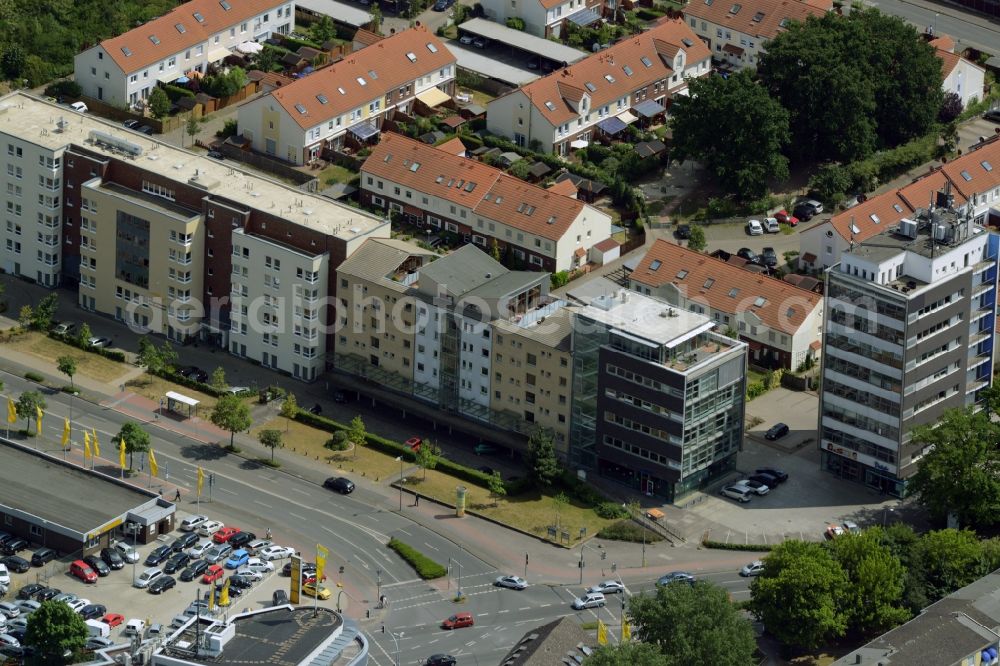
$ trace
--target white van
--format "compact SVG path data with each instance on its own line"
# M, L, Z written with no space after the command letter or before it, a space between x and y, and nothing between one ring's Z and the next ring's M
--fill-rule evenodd
M134 581L134 586L141 589L143 588L147 588L152 581L163 575L163 571L159 568L154 567L144 570Z
M93 619L89 619L85 622L88 628L89 637L95 637L108 638L110 635L110 629L109 625L101 621Z
M87 113L89 109L85 103L80 101L72 103L68 106L75 111L81 113Z

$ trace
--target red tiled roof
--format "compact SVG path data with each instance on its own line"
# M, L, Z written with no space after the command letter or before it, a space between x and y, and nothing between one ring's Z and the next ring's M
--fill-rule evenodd
M601 252L606 252L620 246L618 242L612 238L608 238L601 241L593 246L597 250Z
M551 192L575 198L578 191L576 187L570 179L566 179L564 180L555 182L550 185L547 189Z
M455 137L435 147L438 148L437 149L453 155L460 155L466 152L466 147L462 141L457 137Z
M174 8L164 15L118 36L102 41L101 45L122 71L127 74L135 72L199 44L206 44L208 49L214 48L207 43L212 36L255 16L283 5L284 1L266 0L191 0Z
M928 42L930 45L937 50L943 50L949 52L954 52L955 44L954 40L949 35L942 35Z
M628 38L609 48L570 66L539 79L520 88L542 115L553 125L557 126L577 117L576 106L585 94L590 96L590 107L595 109L630 95L636 90L671 77L674 73L672 56L680 49L685 49L685 69L696 63L710 59L711 55L707 47L681 19L665 21L645 32ZM679 82L673 86L677 88L687 84Z
M486 164L450 153L398 134L386 133L360 169L366 175L381 177L422 193L432 194L468 208L477 214L544 238L558 241L586 207L583 202L520 180Z
M832 9L832 0L738 0L691 0L683 9L685 16L692 17L766 40L775 38L784 28L783 22L794 21L803 22L810 16L821 16Z
M355 33L352 41L362 44L366 46L372 45L382 40L382 36L376 33L367 30L363 28L359 28Z
M807 317L822 302L822 296L769 276L751 273L744 269L716 258L697 252L662 239L657 239L628 278L651 287L659 287L669 283L681 290L687 300L704 301L710 307L721 312L736 314L747 311L752 312L770 328L792 334L803 324Z
M434 75L442 68L455 64L456 58L438 38L422 25L398 33L350 55L345 59L275 91L271 95L300 127L307 129L346 113L422 76Z

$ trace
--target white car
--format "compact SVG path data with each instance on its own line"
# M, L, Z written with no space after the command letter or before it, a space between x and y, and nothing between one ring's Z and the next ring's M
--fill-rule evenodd
M40 602L33 600L20 600L15 602L16 605L22 616L26 616L36 611L40 608Z
M135 578L133 583L136 588L142 589L147 588L152 581L164 575L162 569L156 567L152 567L145 570Z
M225 525L221 522L212 520L206 520L197 530L200 536L208 537L212 536L221 529Z
M616 580L607 580L590 587L587 591L589 593L597 593L608 594L623 593L625 590L625 586L620 582Z
M120 541L114 544L115 547L126 561L130 563L137 562L140 558L138 551L130 545L124 542Z
M472 45L475 39L475 37L471 35L465 34L460 39L460 43L466 45Z
M853 534L857 534L861 533L861 529L855 522L846 520L842 522L842 526L846 532Z
M9 619L17 618L20 614L20 610L14 603L6 602L0 602L0 614Z
M729 485L721 489L720 494L724 496L738 501L741 503L749 502L752 497L752 492L747 486Z
M764 561L756 560L742 567L739 573L744 577L752 577L760 575L764 568Z
M528 587L527 581L523 578L513 575L507 575L496 578L495 585L499 587L504 587L517 590L522 590Z
M146 624L144 620L136 618L132 618L127 622L124 629L124 633L126 636L133 635L141 637L144 633Z
M209 520L205 515L190 515L181 522L180 529L182 531L193 531Z
M5 634L0 634L0 646L18 648L21 646L18 640L12 636L4 633Z
M781 233L781 228L779 222L777 218L771 217L766 217L762 223L763 228L765 232L770 233Z
M579 598L575 599L572 604L572 607L576 610L580 610L588 608L601 607L605 606L606 600L604 594L596 592L588 592Z
M259 556L264 560L275 560L289 558L295 554L295 550L291 547L276 545L271 545L261 550Z
M823 212L823 204L816 200L811 199L807 199L799 203L805 203L811 205L814 209L816 214L819 214Z
M747 233L752 236L763 235L764 232L763 227L760 221L755 219L752 219L747 222Z
M254 582L258 582L263 580L264 574L263 572L255 569L249 569L242 567L236 571L235 574L248 579Z
M23 616L21 617L15 618L7 621L7 631L14 630L27 630L28 622L28 618Z
M11 580L8 569L5 564L0 564L0 585L9 586Z
M74 611L78 613L80 610L91 603L90 600L79 598L66 604Z
M743 479L735 483L735 486L747 489L750 492L759 495L764 495L768 494L770 489L767 485L760 482L747 479Z
M272 545L272 541L265 539L260 539L253 541L244 547L249 553L255 554L259 551Z
M256 571L262 573L272 573L275 569L273 562L263 560L257 556L249 559L240 569L242 571Z
M211 540L206 540L194 544L185 551L193 559L199 559L203 557L209 548L211 548L213 544Z

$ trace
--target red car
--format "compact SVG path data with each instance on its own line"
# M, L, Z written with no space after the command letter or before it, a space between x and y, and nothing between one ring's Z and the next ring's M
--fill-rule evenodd
M225 571L223 567L217 564L213 564L208 569L202 578L202 583L210 584L220 579L225 575Z
M442 622L442 629L447 629L447 630L473 626L474 624L474 619L471 613L467 612L461 612L451 616Z
M101 621L108 625L110 628L114 628L122 624L125 618L122 614L114 613L108 613L102 617Z
M799 219L793 215L789 214L786 210L780 210L773 216L781 223L785 223L792 227L798 226Z
M96 583L98 578L97 574L88 564L81 560L76 560L71 563L69 571L74 576L86 583Z
M422 438L418 437L413 437L405 441L405 445L409 448L415 453L419 452L422 442Z
M224 543L229 541L232 537L241 532L240 528L226 526L222 528L213 535L213 541L216 543Z

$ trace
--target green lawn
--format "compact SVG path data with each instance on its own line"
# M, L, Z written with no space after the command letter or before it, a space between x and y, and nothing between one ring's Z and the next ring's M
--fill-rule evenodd
M339 165L331 165L320 172L319 179L326 185L337 183L349 184L352 180L359 178L359 174Z

